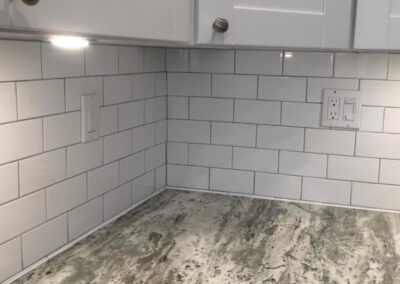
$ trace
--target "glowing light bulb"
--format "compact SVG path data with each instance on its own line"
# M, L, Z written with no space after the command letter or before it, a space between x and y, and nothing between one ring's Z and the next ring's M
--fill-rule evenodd
M50 42L54 45L61 48L68 49L81 49L88 46L90 42L86 39L81 37L71 36L52 36L54 37L50 38Z

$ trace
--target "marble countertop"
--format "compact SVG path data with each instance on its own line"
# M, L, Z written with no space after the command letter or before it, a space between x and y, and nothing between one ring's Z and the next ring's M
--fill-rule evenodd
M308 283L400 283L400 215L396 214L292 203L204 193L167 190L76 245L67 251L57 256L14 283L56 283L195 283Z

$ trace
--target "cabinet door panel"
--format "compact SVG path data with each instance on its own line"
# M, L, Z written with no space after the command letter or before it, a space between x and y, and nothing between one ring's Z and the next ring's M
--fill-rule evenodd
M209 0L201 0L199 4L198 43L204 43L264 46L293 47L336 48L349 48L351 25L352 0L221 0L217 1ZM226 34L216 34L212 29L212 23L214 19L223 16L230 22L230 28Z
M400 0L364 0L358 2L355 35L355 42L354 47L357 49L371 49L394 50L400 49Z
M10 26L9 9L10 4L9 0L0 0L0 27L8 27Z
M15 8L15 12L12 19L12 25L18 28L61 32L94 34L110 36L157 40L190 41L190 25L189 21L190 5L190 1L184 0L175 0L171 1L159 0L115 0L111 1L101 0L70 0L66 1L58 0L42 0L35 6L28 6L19 1L14 1Z
M358 1L357 6L356 20L354 48L359 49L384 49L389 47L389 40L390 20L391 0L361 0L363 1ZM397 0L392 0L395 1L400 2Z

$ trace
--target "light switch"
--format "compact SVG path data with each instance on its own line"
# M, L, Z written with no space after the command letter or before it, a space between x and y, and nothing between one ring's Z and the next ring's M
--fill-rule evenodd
M99 99L97 94L90 94L86 95L81 95L81 114L82 120L81 118L82 127L81 125L82 133L82 143L84 143L99 139L100 135L100 114Z
M356 107L356 100L354 99L350 99L346 98L344 102L343 114L344 120L349 121L354 121L355 117Z
M358 91L350 90L324 89L323 105L322 114L322 126L340 128L355 129L359 129L361 124L361 108L362 92Z

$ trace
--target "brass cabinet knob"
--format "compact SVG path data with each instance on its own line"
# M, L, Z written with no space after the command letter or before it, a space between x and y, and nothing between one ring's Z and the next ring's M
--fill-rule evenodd
M228 30L229 26L229 23L227 19L219 17L220 18L215 19L215 20L213 24L213 28L216 32L220 33L224 33Z

